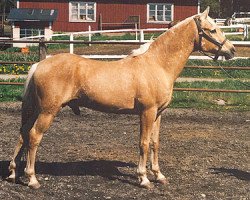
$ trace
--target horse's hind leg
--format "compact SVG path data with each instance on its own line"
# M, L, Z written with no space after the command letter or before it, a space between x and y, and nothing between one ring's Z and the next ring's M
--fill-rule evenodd
M34 103L33 102L29 102L31 101L32 97L29 98L30 101L23 101L22 106L22 126L20 130L20 135L16 146L14 152L14 154L9 166L9 170L10 174L8 178L7 179L8 181L15 182L16 178L18 178L19 167L20 165L21 159L28 142L28 135L27 133L29 132L33 125L35 120L37 119L37 114Z
M155 176L157 182L161 183L162 184L166 184L167 182L167 180L163 174L161 173L158 161L158 157L159 141L159 136L160 126L161 116L159 116L157 120L154 122L153 131L152 129L151 144L151 155L150 159L151 163L151 170Z
M27 163L26 167L25 172L29 179L29 183L28 186L32 188L36 189L40 187L40 185L35 175L35 161L37 149L40 143L43 136L43 133L46 132L49 127L51 123L54 118L54 115L49 113L40 113L38 117L32 128L29 133L29 141L27 159Z
M24 149L23 142L24 142L21 133L17 144L14 151L14 155L11 162L10 163L9 168L10 174L8 178L7 179L8 181L15 182L15 181L18 176L18 171L15 170L18 169L19 163L20 165L21 158L23 154Z

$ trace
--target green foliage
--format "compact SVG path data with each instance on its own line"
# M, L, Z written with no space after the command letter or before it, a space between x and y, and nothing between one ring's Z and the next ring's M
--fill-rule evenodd
M209 16L213 17L214 18L218 17L218 15L220 12L220 4L218 0L201 0L201 12L203 12L208 6L210 7L210 11Z
M20 52L21 51L20 48L16 47L12 47L8 48L4 51L10 53L16 52Z
M35 61L35 62L39 60L39 58L38 53L30 53L26 54L20 53L12 53L4 52L0 52L0 61L31 61L31 62Z
M38 53L30 53L26 54L13 52L14 53L4 52L0 52L0 61L12 61L23 62L21 61L28 62L37 62L39 59ZM0 74L27 74L29 69L30 69L30 65L28 64L18 64L20 65L14 64L0 64Z
M37 54L39 49L39 46L37 45L33 45L35 46L30 46L29 49L30 52L34 54Z

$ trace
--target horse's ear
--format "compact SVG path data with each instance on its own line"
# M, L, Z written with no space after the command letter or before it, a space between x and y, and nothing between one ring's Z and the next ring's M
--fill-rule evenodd
M200 19L206 19L207 18L209 13L210 7L208 6L204 12L200 15Z

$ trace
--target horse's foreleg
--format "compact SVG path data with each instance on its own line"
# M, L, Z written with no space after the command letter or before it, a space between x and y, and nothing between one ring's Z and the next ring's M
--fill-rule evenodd
M161 116L159 116L157 120L154 122L153 131L152 129L151 144L151 155L150 159L151 163L151 170L155 176L156 180L157 181L162 184L166 184L167 183L167 179L165 177L160 171L160 169L158 161L158 157L159 141L159 136L160 126Z
M156 116L156 113L157 109L153 108L149 108L151 109L147 109L142 112L140 120L140 154L138 168L137 172L139 177L140 184L141 186L146 188L150 188L153 186L150 182L147 177L146 166L148 154L149 144L154 121Z
M26 167L25 172L29 179L29 183L28 186L32 188L36 189L40 187L40 185L35 175L35 161L37 149L40 143L43 136L43 133L46 132L49 127L51 123L54 118L54 115L46 113L40 113L34 125L30 131L29 134L29 142L27 158L27 163Z
M15 182L16 179L18 175L18 171L15 170L18 169L19 163L20 165L21 158L23 154L24 148L23 143L23 139L21 134L18 141L18 142L15 148L13 157L10 163L9 168L10 174L8 178L7 179L8 181Z

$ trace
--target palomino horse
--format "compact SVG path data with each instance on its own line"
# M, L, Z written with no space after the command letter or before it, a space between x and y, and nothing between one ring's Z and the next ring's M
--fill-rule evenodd
M235 48L224 36L222 32L208 15L209 7L202 14L196 15L186 19L170 29L156 39L148 48L144 53L137 55L131 55L118 61L107 62L88 59L76 55L68 54L60 54L44 60L33 66L29 73L22 105L22 125L20 133L20 138L14 152L14 156L9 167L10 173L9 180L14 181L18 176L17 171L23 151L27 148L27 163L25 172L29 179L28 187L37 188L40 186L35 175L35 161L37 149L43 135L48 129L57 113L63 106L68 105L76 112L78 112L78 106L82 106L101 111L107 112L136 114L140 116L140 139L139 146L140 150L138 167L137 171L141 187L149 188L153 186L147 178L146 169L146 164L148 155L148 151L151 143L151 169L154 174L157 181L163 184L167 184L167 180L160 170L158 162L159 131L161 116L162 112L167 108L172 96L174 82L182 70L191 53L197 50L214 54L216 59L219 55L229 59L234 56Z

